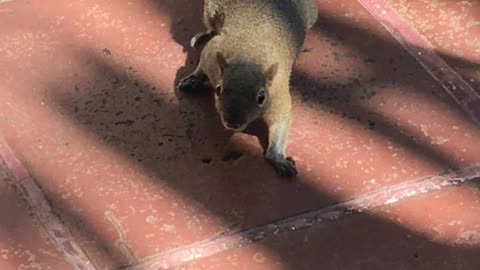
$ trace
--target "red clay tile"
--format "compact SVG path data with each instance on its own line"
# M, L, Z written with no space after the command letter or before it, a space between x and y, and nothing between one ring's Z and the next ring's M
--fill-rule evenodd
M450 1L446 0L438 1L425 0L417 1L393 0L388 0L389 4L426 38L451 66L465 78L477 91L480 95L480 1Z
M194 66L189 61L196 58L183 52L190 36L200 28L198 10L202 3L189 1L86 1L77 2L13 2L0 5L0 24L9 26L0 29L0 77L0 130L51 200L53 205L100 268L108 268L131 263L157 253L213 237L230 229L251 226L354 197L380 188L480 162L478 131L428 75L359 5L352 1L320 1L320 21L306 43L313 51L300 57L293 79L295 110L289 152L295 156L300 170L299 184L281 182L262 158L260 145L255 137L243 134L232 136L221 127L208 94L196 96L181 95L172 90L177 71L186 61L188 70Z
M37 221L24 201L14 187L5 169L0 164L0 269L4 270L49 269L53 270L60 269L73 269L64 259L63 255L59 252L42 227Z
M337 191L334 195L351 195L430 174L435 174L447 167L459 167L478 162L480 145L476 138L480 130L463 115L451 99L406 52L362 10L354 2L322 1L320 8L320 20L317 27L318 33L312 33L307 47L315 48L310 54L301 57L293 83L297 96L297 109L300 120L293 123L299 127L292 137L292 147L300 148L303 153L298 156L316 156L299 162L314 170L307 176L313 179L322 179L327 175L337 181L316 181L332 185L329 190Z
M375 215L383 217L428 239L437 243L468 247L475 249L480 253L480 216L472 214L480 208L480 198L479 181L470 185L454 188L431 194L417 197L396 205L386 207L382 207L374 212Z
M380 269L405 270L409 269L472 270L477 269L480 264L480 219L477 214L480 209L479 193L477 188L459 187L427 195L392 206L384 207L368 214L361 214L330 223L323 223L306 230L279 236L261 243L238 250L232 250L176 268L180 270L219 269L267 269L271 270L284 269L341 269Z

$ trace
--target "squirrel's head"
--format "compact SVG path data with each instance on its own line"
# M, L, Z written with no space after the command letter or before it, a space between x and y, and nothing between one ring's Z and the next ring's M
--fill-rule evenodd
M220 75L220 79L217 85L215 85L215 105L225 128L237 131L241 131L246 128L249 124L260 116L265 107L269 102L269 89L277 72L278 64L273 64L265 70L260 67L241 63L229 63L221 53L217 53L216 58L218 65Z

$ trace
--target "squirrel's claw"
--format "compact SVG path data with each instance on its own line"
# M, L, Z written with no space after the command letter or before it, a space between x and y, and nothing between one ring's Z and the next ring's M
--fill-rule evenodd
M199 85L200 81L200 79L199 77L194 75L195 74L191 74L189 75L188 75L182 79L180 81L177 85L177 89L178 89L181 91L187 91L191 90L195 88Z
M296 176L298 174L295 163L293 159L289 157L281 159L268 159L270 163L271 163L278 174L282 177L288 178L292 178Z

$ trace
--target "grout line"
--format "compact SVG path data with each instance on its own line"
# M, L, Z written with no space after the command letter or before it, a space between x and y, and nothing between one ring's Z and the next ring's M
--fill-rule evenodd
M53 212L43 192L22 164L16 157L13 151L8 145L3 137L0 136L0 156L9 172L16 187L23 195L27 201L36 217L46 230L51 239L55 242L57 246L63 254L65 259L77 270L97 270L68 230Z
M451 67L432 49L432 45L419 34L406 22L387 4L385 0L356 0L363 6L416 60L450 95L463 109L476 124L480 127L480 96L470 84L466 81Z
M441 190L445 188L459 185L472 180L480 178L480 163L470 167L440 175L426 178L403 184L383 189L370 194L364 195L356 199L337 204L314 211L304 213L274 222L231 234L222 236L194 244L187 247L177 249L156 255L124 269L133 270L141 270L168 269L176 267L184 263L208 257L231 249L244 247L257 242L280 234L310 227L315 224L324 222L333 221L352 214L371 210L379 207L396 203L416 196Z

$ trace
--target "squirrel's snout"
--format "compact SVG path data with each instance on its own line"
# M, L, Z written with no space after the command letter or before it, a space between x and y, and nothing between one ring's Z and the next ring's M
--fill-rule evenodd
M244 121L239 117L235 117L235 115L229 115L231 116L221 117L223 118L222 121L225 128L236 131L239 131L243 130L246 126L245 121Z
M230 129L235 130L239 129L241 126L241 124L240 124L225 122L224 124L226 128Z

